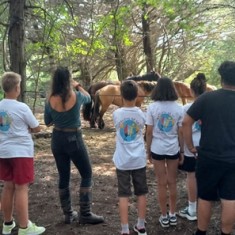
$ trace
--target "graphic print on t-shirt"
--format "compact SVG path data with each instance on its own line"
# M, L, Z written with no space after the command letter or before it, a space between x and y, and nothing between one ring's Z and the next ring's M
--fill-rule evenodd
M137 133L139 132L139 128L135 121L131 119L128 119L120 123L120 134L123 140L128 142L133 141L136 137Z
M162 113L159 118L158 121L157 125L160 130L164 132L168 132L171 131L175 123L175 121L171 115L167 113Z
M4 132L9 130L11 122L11 118L8 113L4 111L0 111L0 131L3 131Z
M199 120L195 122L194 125L195 130L200 131L201 129L201 120Z

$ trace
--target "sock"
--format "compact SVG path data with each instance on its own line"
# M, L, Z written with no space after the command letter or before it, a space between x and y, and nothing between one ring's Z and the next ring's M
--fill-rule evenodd
M137 224L137 228L140 229L145 228L145 219L138 218Z
M172 214L170 211L169 214L170 217L175 216L175 213Z
M188 210L190 214L196 213L197 209L197 202L195 201L196 202L192 202L188 201Z
M121 224L121 230L122 228L121 233L129 234L130 230L129 232L129 225L127 224Z
M227 234L229 233L223 233L221 230L221 235L231 235L231 233Z
M202 231L198 229L197 230L195 233L195 235L206 235L206 231Z
M5 225L9 226L13 224L13 220L9 222L4 222Z

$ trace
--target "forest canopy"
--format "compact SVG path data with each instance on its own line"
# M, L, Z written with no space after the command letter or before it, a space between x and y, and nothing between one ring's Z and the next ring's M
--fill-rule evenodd
M100 80L111 80L115 79L122 80L131 75L143 74L154 70L175 80L188 81L198 72L202 72L206 74L209 83L219 86L219 81L217 71L218 65L225 60L234 60L235 50L234 39L235 35L234 24L235 1L231 0L117 0L21 0L17 1L11 0L3 0L0 4L1 64L0 68L1 72L12 70L21 74L23 78L23 91L27 94L31 92L40 93L47 89L52 71L59 65L68 66L73 74L74 78L79 80L85 87Z

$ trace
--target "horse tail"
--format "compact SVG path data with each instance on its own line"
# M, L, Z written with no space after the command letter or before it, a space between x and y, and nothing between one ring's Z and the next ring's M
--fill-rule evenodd
M89 103L83 104L82 112L83 116L83 119L87 121L90 121L91 120L92 112L92 101L93 103L92 98L91 96L91 100ZM91 86L90 86L87 91L89 91L87 92L91 95Z
M99 109L100 111L100 99L99 92L98 90L95 94L94 101L94 116L95 120L99 115L100 113Z

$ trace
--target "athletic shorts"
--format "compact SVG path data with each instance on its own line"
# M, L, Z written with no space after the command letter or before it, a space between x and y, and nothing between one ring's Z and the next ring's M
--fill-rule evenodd
M188 172L195 172L196 164L196 158L191 156L190 157L188 156L184 156L184 161L182 165L179 165L178 169L179 168L181 170Z
M151 155L152 159L157 160L174 160L179 159L180 155L179 153L178 153L174 155L161 155L151 152Z
M0 159L0 180L6 181L10 181L16 184L20 185L24 184L31 183L34 181L34 165L33 158L12 158L8 159Z
M138 196L144 195L148 193L147 181L146 176L146 167L143 168L135 170L122 170L116 169L117 178L118 182L118 196L121 197L128 197L132 195L131 187L133 183L134 193L137 197Z
M231 200L235 200L235 188L234 184L235 180L235 164L231 164L218 161L214 161L210 159L204 159L198 158L196 168L196 174L198 193L198 197L204 200L211 201L215 201L219 199Z

